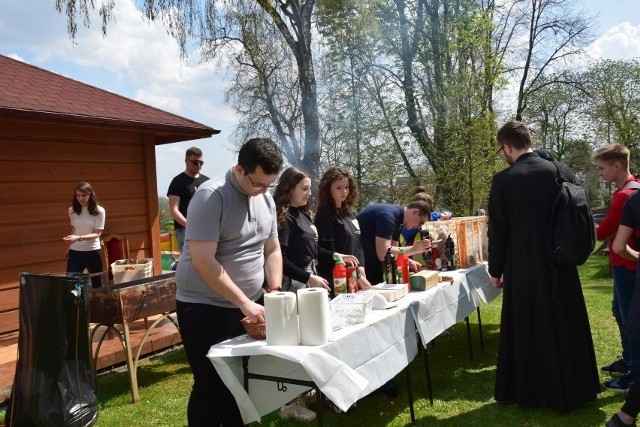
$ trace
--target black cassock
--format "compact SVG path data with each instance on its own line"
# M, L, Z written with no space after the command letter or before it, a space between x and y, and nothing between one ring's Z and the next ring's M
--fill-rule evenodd
M555 182L557 170L553 163L543 159L534 153L525 153L518 158L515 165L496 174L493 179L489 200L489 272L492 277L503 277L503 299L495 392L495 400L502 402L512 402L527 407L547 406L562 411L576 409L580 404L595 400L600 389L599 379L590 327L580 281L575 267L553 268L550 261L550 217L553 200L558 191Z

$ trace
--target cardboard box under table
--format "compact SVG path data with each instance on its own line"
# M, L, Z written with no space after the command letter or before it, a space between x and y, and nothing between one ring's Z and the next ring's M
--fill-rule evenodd
M133 403L139 402L139 397L137 379L137 366L140 355L146 340L151 332L163 319L168 319L178 328L177 324L171 315L176 309L175 295L176 291L175 272L123 283L118 285L92 289L89 293L89 321L97 325L92 327L91 334L92 341L100 326L107 326L101 333L94 356L94 361L96 366L101 345L108 332L112 331L116 333L124 347ZM161 315L151 325L147 325L146 332L139 345L134 359L133 350L130 338L129 325L133 322L157 315ZM122 324L122 332L114 326Z

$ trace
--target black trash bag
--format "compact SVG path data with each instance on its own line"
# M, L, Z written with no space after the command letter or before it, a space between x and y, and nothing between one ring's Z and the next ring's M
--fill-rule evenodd
M20 273L18 358L12 394L6 412L6 427L39 426L54 426L79 427L92 426L97 420L98 405L95 393L95 376L89 335L87 290L91 285L90 275L86 274L52 275L36 275Z

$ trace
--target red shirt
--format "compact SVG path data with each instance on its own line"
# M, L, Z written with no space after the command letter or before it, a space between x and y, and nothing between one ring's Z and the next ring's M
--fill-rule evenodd
M611 248L614 238L615 233L620 223L624 204L629 196L639 190L633 189L624 189L624 186L631 181L637 181L632 175L625 182L621 188L616 190L612 196L612 202L609 210L607 214L600 224L596 228L597 240L603 240L609 237L609 261L611 266L624 266L631 271L636 271L636 263L628 260L614 253ZM630 247L635 249L635 242L633 234L627 243Z

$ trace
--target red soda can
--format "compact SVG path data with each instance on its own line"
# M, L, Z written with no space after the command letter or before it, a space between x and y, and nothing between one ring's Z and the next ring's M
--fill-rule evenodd
M347 267L346 272L347 270L347 284L348 292L351 293L357 293L359 288L358 287L358 276L357 267L353 266L355 267Z

